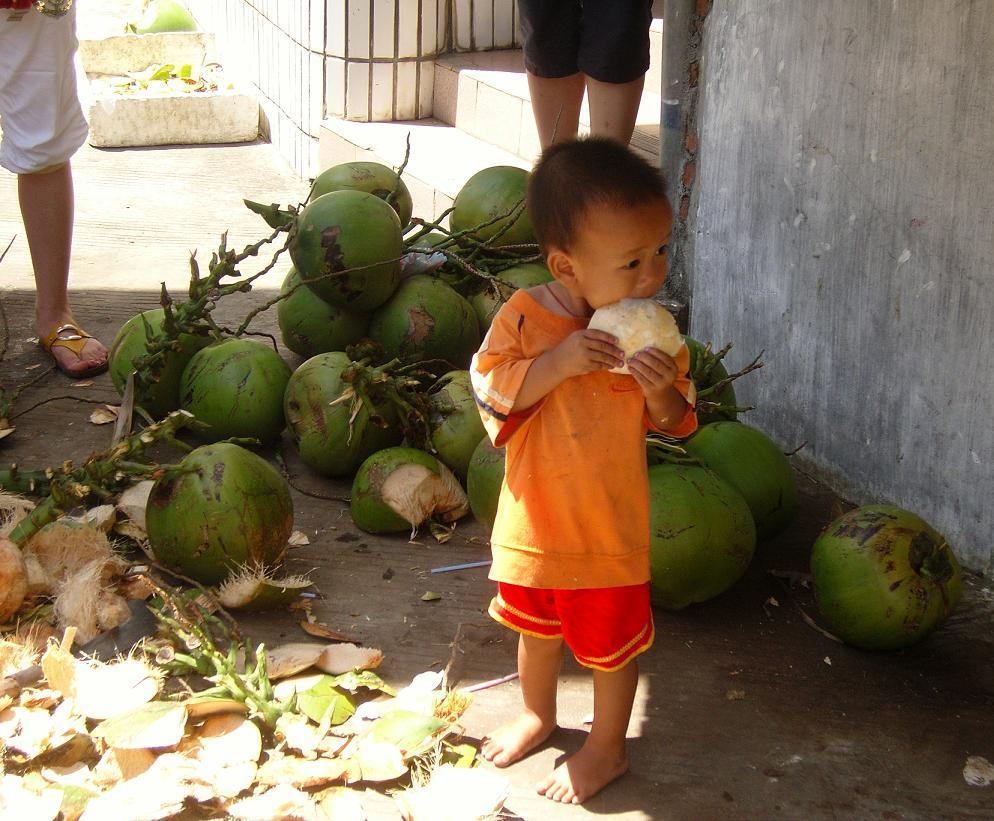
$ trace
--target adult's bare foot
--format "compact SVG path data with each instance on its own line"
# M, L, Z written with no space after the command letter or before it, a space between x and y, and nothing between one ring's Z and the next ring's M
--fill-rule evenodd
M518 760L546 740L556 727L555 721L545 721L533 712L524 711L512 721L501 726L483 739L481 750L484 757L499 767L505 767Z
M551 800L566 803L579 804L592 797L628 770L628 761L623 748L619 750L606 750L595 744L588 738L582 748L561 765L536 788L538 792Z
M80 377L94 375L107 369L108 351L100 341L88 335L71 319L52 323L49 330L40 336L42 344L52 357L61 371L70 377Z

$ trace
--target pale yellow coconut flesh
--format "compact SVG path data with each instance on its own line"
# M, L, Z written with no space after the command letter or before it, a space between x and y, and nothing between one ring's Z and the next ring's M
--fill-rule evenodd
M30 819L34 821L53 821L59 814L63 797L63 789L56 787L49 787L36 792L28 787L28 780L17 775L7 774L0 776L0 817L7 819Z
M430 518L443 522L456 521L469 511L468 497L458 481L448 468L439 461L437 473L422 464L410 463L399 466L384 480L381 491L382 500L396 513L411 524L413 530Z
M588 329L605 331L617 337L617 346L624 352L625 364L610 371L614 373L629 374L627 360L643 349L651 347L656 348L671 356L675 356L684 344L675 320L663 306L651 299L623 299L618 302L598 308L590 319Z
M104 664L92 661L77 661L75 668L75 708L85 717L98 720L114 718L150 702L159 692L161 672L135 658Z
M432 772L430 780L427 785L404 791L396 795L395 799L405 821L463 821L467 819L484 819L497 817L508 797L510 786L508 779L490 770L479 768L457 768L449 766L442 766Z
M9 622L22 604L28 591L28 574L24 558L19 547L6 538L0 538L0 624L5 624Z

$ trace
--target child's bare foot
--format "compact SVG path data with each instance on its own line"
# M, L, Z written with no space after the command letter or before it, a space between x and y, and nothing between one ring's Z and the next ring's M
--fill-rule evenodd
M598 745L592 745L589 737L582 748L559 767L537 787L537 791L553 801L578 804L590 798L628 770L628 761L623 748L619 750L606 750Z
M521 758L548 738L556 727L555 721L546 721L533 712L525 710L515 719L503 725L483 739L481 750L484 757L499 767L508 766Z

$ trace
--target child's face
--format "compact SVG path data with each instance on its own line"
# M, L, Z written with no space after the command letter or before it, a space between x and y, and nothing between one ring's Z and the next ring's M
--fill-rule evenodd
M583 219L571 250L551 253L549 263L553 274L573 295L583 300L593 309L627 298L650 298L658 292L666 277L668 262L668 248L672 231L673 213L667 200L660 200L628 208L597 206L589 209ZM562 257L553 259L558 252Z

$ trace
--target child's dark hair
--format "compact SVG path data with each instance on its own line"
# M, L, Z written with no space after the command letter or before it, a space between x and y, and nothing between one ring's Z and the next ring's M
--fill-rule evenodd
M660 171L620 143L609 138L591 137L554 144L545 150L530 175L527 190L527 207L537 240L545 252L553 248L569 250L575 240L578 225L588 208L595 205L614 205L620 207L630 207L666 199L665 184Z

